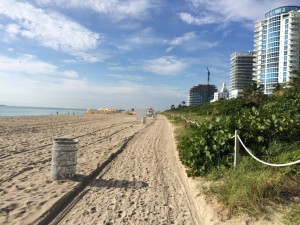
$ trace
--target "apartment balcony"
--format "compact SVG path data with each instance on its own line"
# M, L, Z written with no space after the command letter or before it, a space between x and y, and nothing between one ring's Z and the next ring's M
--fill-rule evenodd
M254 43L261 43L263 39L261 38L263 37L258 37L254 39Z
M294 68L295 67L288 67L287 72L291 74L292 73L294 73L292 72L298 69L298 67Z
M289 41L288 45L289 44L291 46L298 46L299 44L299 42L295 41L291 41L293 40Z
M294 57L294 56L299 54L300 53L296 54L298 53L294 51L295 52L291 51L287 51L289 52L287 54L289 58Z
M291 61L288 65L288 68L294 70L298 69L299 67L299 63L291 63Z
M255 50L255 51L260 52L262 50L262 46L258 46Z
M254 37L255 39L261 37L262 37L262 32L255 32Z
M258 73L260 71L260 67L258 66L254 68L253 66L253 73Z
M256 22L254 26L256 28L254 29L261 27L263 27L261 26L265 23L263 21L260 21Z
M290 62L293 63L298 63L299 61L299 57L297 56L290 56L289 59Z
M297 42L294 44L299 44L299 37L300 39L299 35L294 34L290 34L288 37L289 43L293 42L293 41Z
M297 47L290 47L288 50L288 52L299 52L299 46L295 45Z
M290 17L290 24L299 24L300 22L300 18L298 17Z
M255 56L254 54L254 63L261 62L261 58L258 57L262 56L260 54L256 54Z
M256 50L256 52L257 52L261 50L262 48L262 45L254 45L254 55ZM260 50L258 50L259 48Z
M297 30L298 31L300 27L299 24L295 24L297 25L293 25L289 26L291 30Z
M261 63L260 61L257 61L253 63L253 68L258 66L262 64Z
M258 26L254 28L254 32L261 32L263 30L262 26Z
M298 36L299 35L298 32L291 32L290 31L289 36Z

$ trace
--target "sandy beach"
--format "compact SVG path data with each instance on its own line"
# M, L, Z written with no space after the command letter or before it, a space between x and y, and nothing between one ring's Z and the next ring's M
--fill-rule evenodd
M133 135L138 131L145 127L136 121L135 117L118 114L114 115L72 115L50 116L2 117L0 121L0 188L1 203L0 214L0 224L34 224L60 199L78 185L81 181L53 181L50 179L52 143L54 138L59 138L66 137L79 139L79 148L77 156L77 174L84 177L89 175L116 151Z
M254 222L248 218L236 219L225 221L218 217L214 207L207 202L205 196L201 196L197 190L197 183L192 179L187 177L179 160L173 135L173 128L168 120L160 114L156 119L148 118L146 124L142 124L133 116L123 114L101 115L69 115L13 117L2 117L0 121L0 194L1 199L0 210L0 224L149 224L275 224L279 223L264 223ZM73 180L55 181L50 179L52 143L54 138L68 138L79 139L77 158L77 167L76 176Z

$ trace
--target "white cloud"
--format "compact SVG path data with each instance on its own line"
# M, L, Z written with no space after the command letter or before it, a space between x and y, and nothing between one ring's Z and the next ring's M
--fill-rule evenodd
M180 46L183 49L187 51L197 51L200 49L205 49L214 47L218 45L219 43L219 41L214 41L201 39L200 37L195 34L195 32L189 32L180 37L174 38L174 39L170 41L170 47L167 48L166 51L169 52L173 50L176 46Z
M65 70L67 71L63 71L61 74L66 77L71 78L78 78L79 76L77 72L70 70Z
M72 21L64 16L54 12L46 11L40 8L36 8L28 3L19 2L11 0L9 1L0 1L0 13L10 19L12 23L6 25L6 32L14 37L18 35L18 36L27 38L36 42L43 46L51 48L83 59L92 62L97 61L97 59L92 59L90 51L94 50L98 45L100 41L100 35L89 30L77 23Z
M125 72L131 71L135 71L139 69L137 68L139 67L130 65L128 66L122 66L115 64L111 65L107 68L110 70L115 71L124 71L122 72L127 71Z
M103 14L109 17L115 21L119 21L125 19L129 19L142 20L148 16L148 11L156 7L156 3L152 0L129 0L125 1L121 0L89 0L85 1L71 0L54 0L50 1L46 0L36 0L37 4L43 5L47 4L48 5L55 4L60 7L71 8L75 8L91 10L100 14Z
M136 33L135 33L127 39L128 42L135 45L150 44L163 44L167 43L167 40L157 37L158 36L154 34L153 28L149 27L145 28Z
M208 24L213 24L236 22L240 22L245 23L246 26L249 26L249 22L255 22L256 20L263 19L266 12L273 8L278 7L285 5L298 5L300 1L296 0L275 1L263 0L242 0L238 1L234 0L185 0L188 4L190 9L190 13L184 12L180 13L179 16L183 21L189 24L201 25Z
M167 57L163 57L156 59L152 60L148 60L144 62L143 68L144 70L155 74L166 75L177 75L185 70L187 66L187 63L182 60L176 58L172 56L165 56Z
M108 76L122 80L143 80L144 78L145 77L137 75L125 74L109 74Z
M152 73L158 75L177 75L185 71L188 66L188 63L183 59L179 59L174 56L164 56L159 58L147 60L142 60L134 62L131 64L125 66L121 65L117 65L115 64L108 67L109 70L122 72L130 72L137 71L135 72L143 71Z
M185 13L183 12L179 14L180 19L185 22L189 24L202 25L207 24L211 24L216 23L220 20L217 17L204 15L196 17L190 14L191 13Z
M25 55L21 57L14 58L10 58L5 56L0 56L0 71L11 72L19 72L27 74L52 74L56 71L57 67L51 64L41 61L35 59L34 56L30 55Z
M177 46L196 40L198 38L195 34L194 32L189 32L180 37L174 38L174 39L170 41L170 47L165 51L169 52L174 49L175 46Z
M174 39L169 43L172 45L180 45L185 42L188 42L197 38L197 37L194 32L189 32L185 34L181 37L178 37Z
M45 75L52 76L57 76L69 78L78 78L79 76L76 71L71 70L67 70L61 71L57 66L40 60L35 57L36 56L30 55L24 55L17 57L12 58L1 55L0 56L0 72L4 74L11 73L17 74L21 74L45 76Z
M168 44L168 40L160 37L156 34L152 27L146 27L142 29L141 29L136 32L131 33L125 37L116 41L114 40L110 41L110 44L118 49L119 52L123 52L132 51L139 48L142 48L147 45L149 46L152 45L158 45L156 46L164 45Z

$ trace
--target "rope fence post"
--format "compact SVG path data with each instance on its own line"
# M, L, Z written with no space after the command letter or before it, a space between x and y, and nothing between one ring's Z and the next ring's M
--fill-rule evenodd
M235 139L234 152L234 167L236 167L239 162L239 155L240 145L239 141L238 136L240 133L240 131L239 130L235 130L235 137L234 135Z

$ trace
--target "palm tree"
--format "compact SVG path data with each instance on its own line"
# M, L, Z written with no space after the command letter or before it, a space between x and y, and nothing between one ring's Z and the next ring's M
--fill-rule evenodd
M300 71L296 71L296 70L292 72L293 76L290 77L290 79L289 86L295 89L300 89Z
M274 85L273 94L272 92L273 96L282 96L284 92L284 90L285 90L287 86L286 87L286 83L276 83L278 84Z
M256 83L254 83L244 86L242 94L242 98L247 101L250 102L251 102L258 106L262 104L267 98L267 97L263 92L263 86Z

